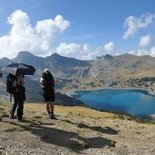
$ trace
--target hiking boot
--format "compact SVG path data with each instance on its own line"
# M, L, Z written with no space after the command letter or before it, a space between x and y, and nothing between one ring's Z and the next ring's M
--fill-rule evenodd
M51 116L50 119L56 119L56 117L55 116Z
M46 112L48 113L48 118L50 118L51 112L50 111Z
M21 118L17 118L18 123L19 122L23 122L23 119Z
M9 117L11 119L15 119L16 117L15 116L10 114Z
M56 119L56 117L55 117L53 112L51 112L49 117L51 118L49 119Z

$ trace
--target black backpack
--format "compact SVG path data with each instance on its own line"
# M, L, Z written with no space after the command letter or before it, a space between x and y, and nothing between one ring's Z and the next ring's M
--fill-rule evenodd
M6 86L6 91L11 94L14 94L16 92L16 88L17 87L13 86L13 83L16 79L17 78L13 75L9 73L7 77Z
M43 79L42 84L42 88L45 90L49 90L53 88L54 86L54 78L50 72L44 72L42 76Z

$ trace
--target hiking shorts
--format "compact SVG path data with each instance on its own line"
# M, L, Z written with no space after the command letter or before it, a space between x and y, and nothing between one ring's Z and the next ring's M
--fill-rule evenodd
M54 102L55 100L55 94L54 90L47 91L43 90L43 95L45 102Z

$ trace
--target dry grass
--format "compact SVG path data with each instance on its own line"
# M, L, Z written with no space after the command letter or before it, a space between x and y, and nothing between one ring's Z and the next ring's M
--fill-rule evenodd
M57 116L58 120L47 119L47 115L44 115L45 111L45 104L33 103L25 103L24 110L24 122L19 122L15 119L10 120L7 116L2 117L0 132L0 154L10 154L10 151L17 155L20 150L21 154L33 154L32 151L36 154L63 154L65 155L78 154L78 153L74 151L80 150L82 154L120 154L124 155L137 154L146 154L150 155L154 154L155 150L155 131L154 133L155 125L153 124L143 124L133 121L125 119L121 120L116 117L112 113L100 112L89 108L76 106L72 107L68 106L55 106L55 112ZM0 107L5 110L6 114L9 113L10 105L12 104L1 102ZM45 149L46 153L40 152ZM15 150L18 149L18 152L12 152ZM23 143L25 147L23 148Z
M65 116L69 114L72 115L78 115L91 117L98 118L111 118L115 115L114 114L105 112L100 112L89 108L76 106L72 107L74 106L61 106L55 105L55 113L58 115ZM46 112L45 109L45 104L32 103L28 103L26 104L25 105L25 109L30 110L37 112Z

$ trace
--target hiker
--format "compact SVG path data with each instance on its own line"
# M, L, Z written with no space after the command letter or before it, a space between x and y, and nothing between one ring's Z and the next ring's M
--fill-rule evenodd
M14 102L10 111L9 119L10 118L15 118L14 114L16 110L17 106L16 97L17 99L16 95L17 97L16 93L17 95L17 81L16 76L12 75L14 74L9 73L7 77L6 85L7 89L6 91L10 94L10 102L12 102L12 95L14 99Z
M48 114L50 119L56 119L54 115L54 104L55 98L54 83L54 78L50 71L48 69L44 69L46 70L44 71L41 78L40 79L42 89L43 97L45 101L46 105L46 110Z
M23 75L19 75L17 76L16 76L13 84L14 90L13 94L14 102L10 111L10 116L8 117L13 118L15 118L14 114L17 107L17 118L20 122L22 120L23 112L23 108L25 107L23 107L25 99L26 99L25 90L25 86L24 88L25 82L23 78L25 77Z

